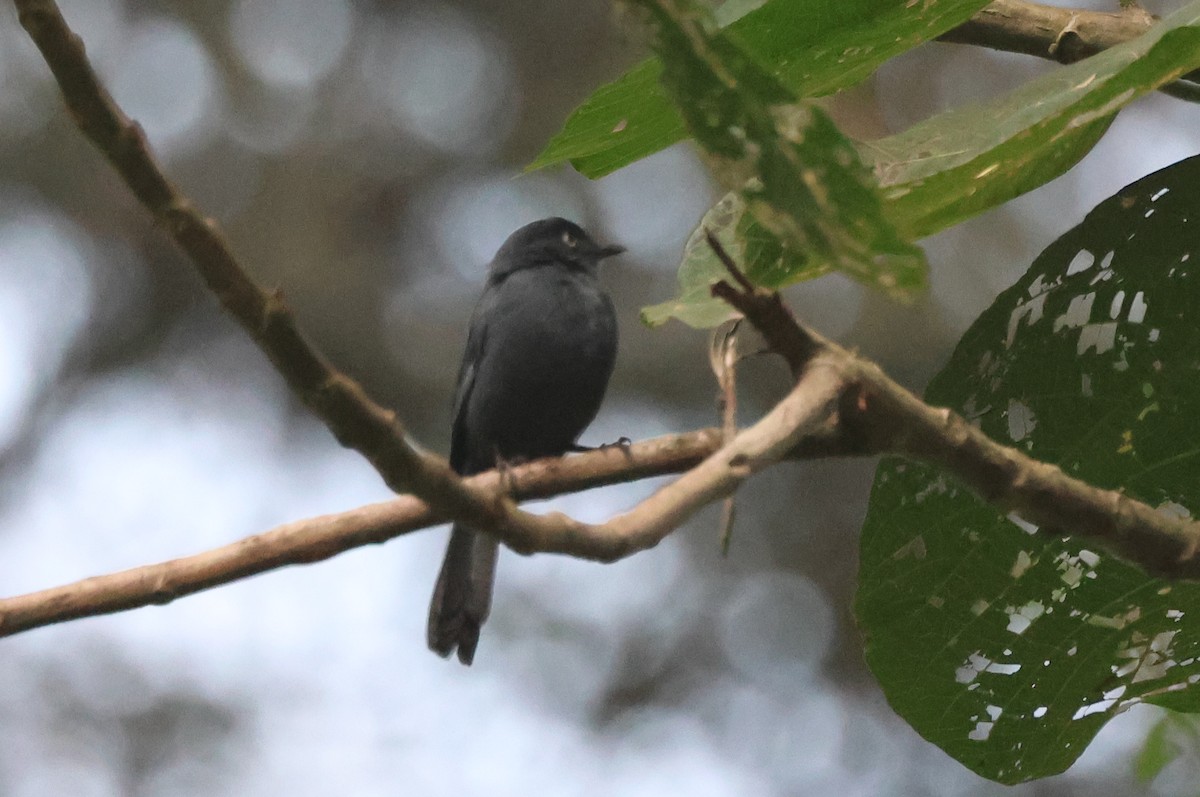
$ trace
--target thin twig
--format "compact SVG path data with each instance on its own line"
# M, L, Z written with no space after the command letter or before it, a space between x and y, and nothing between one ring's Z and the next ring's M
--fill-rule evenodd
M0 600L0 637L52 624L170 602L178 598L286 566L314 563L362 546L379 543L447 521L417 497L405 494L389 501L334 514L296 521L198 554L90 578L23 595ZM723 443L721 429L709 428L620 446L602 447L577 456L541 460L510 467L509 480L515 500L543 499L556 495L686 471L718 451ZM870 454L860 444L827 429L817 429L786 453L788 459L803 459ZM500 489L501 478L495 470L466 479L468 487L490 494Z
M447 520L416 496L407 495L341 513L296 521L202 553L91 578L45 590L0 600L0 637L59 622L169 602L194 593L285 566L317 562L361 546L380 543ZM547 498L558 494L683 471L694 466L719 448L720 433L714 428L662 437L627 446L597 449L580 456L542 460L511 467L510 475L517 499ZM469 485L488 494L499 490L500 478L495 470L467 479Z
M711 249L743 291L753 291L755 286L741 270L713 232L706 227L704 231L706 241Z
M742 319L733 319L722 324L713 331L710 347L710 364L718 384L718 403L723 445L733 440L737 432L737 394L738 330ZM719 536L722 555L727 556L729 551L736 511L736 500L734 494L724 499L719 527Z

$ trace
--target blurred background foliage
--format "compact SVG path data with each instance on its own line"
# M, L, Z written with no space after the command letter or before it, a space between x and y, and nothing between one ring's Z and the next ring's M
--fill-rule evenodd
M866 668L850 612L857 544L874 462L786 464L744 489L730 557L719 557L715 512L705 514L655 550L607 568L557 557L504 557L494 612L474 669L443 663L423 648L426 604L443 543L440 530L232 585L170 605L34 631L0 644L0 795L417 794L964 794L1013 793L970 774L892 715ZM540 216L561 214L631 251L605 271L622 320L622 350L608 402L584 442L649 436L715 422L705 336L674 322L652 332L638 322L638 308L671 297L683 241L719 193L685 143L591 183L566 168L521 174L580 99L646 55L624 35L605 1L260 0L140 3L117 0L74 0L61 5L119 103L143 125L170 175L225 227L245 265L263 282L282 288L307 334L340 366L398 411L424 445L446 450L450 396L467 320L489 257L511 229ZM9 595L215 546L292 519L387 497L376 475L306 415L64 113L47 69L4 4L0 24L0 586ZM1047 187L925 241L933 287L912 307L901 307L836 275L790 289L793 306L813 326L862 351L916 390L943 364L960 333L1052 240L1119 187L1198 150L1194 107L1156 95L1131 106L1081 165ZM899 132L938 110L996 95L1057 66L965 47L929 44L886 64L872 80L834 99L834 118L860 138ZM1165 749L1158 711L1140 706L1110 724L1068 774L1018 788L1017 794L1195 794L1195 756L1148 768L1145 752ZM760 356L743 363L742 405L746 420L764 410L787 382L780 364ZM654 488L645 483L562 498L553 504L588 520L606 517ZM1179 3L1146 3L1161 14Z

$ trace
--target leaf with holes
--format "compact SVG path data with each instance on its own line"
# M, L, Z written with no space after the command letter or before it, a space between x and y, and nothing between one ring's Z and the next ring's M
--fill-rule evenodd
M1109 718L1139 700L1188 711L1200 708L1200 585L1159 581L1088 542L1041 535L1018 518L1006 518L949 477L923 465L889 458L878 471L862 538L860 585L856 606L870 665L895 709L923 735L979 774L1010 784L1067 769ZM1189 515L1200 509L1200 453L1195 420L1200 414L1200 161L1198 156L1144 178L1097 206L1084 222L1047 248L1019 282L1001 295L964 335L950 362L928 388L928 402L953 407L988 433L1099 487L1122 489L1162 511Z

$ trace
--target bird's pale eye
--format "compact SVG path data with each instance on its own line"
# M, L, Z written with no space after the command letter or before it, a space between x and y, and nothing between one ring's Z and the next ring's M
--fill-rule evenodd
M577 238L568 231L564 231L562 235L562 239L565 244L569 247L574 248L577 244Z

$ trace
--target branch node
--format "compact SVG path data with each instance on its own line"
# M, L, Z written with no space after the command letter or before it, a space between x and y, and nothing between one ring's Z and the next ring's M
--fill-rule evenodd
M1048 47L1048 53L1057 58L1059 51L1067 37L1073 36L1077 39L1080 38L1078 34L1079 18L1078 14L1072 14L1067 24L1062 28ZM1057 60L1063 60L1061 57Z
M177 238L185 232L190 224L190 220L195 214L194 208L188 199L181 196L173 199L162 207L161 214L161 221L173 237Z
M281 287L275 287L265 295L259 331L263 333L273 325L288 317L289 311L285 301L284 293ZM323 387L336 380L340 373L327 380Z
M148 140L145 134L144 129L138 121L131 119L124 119L118 118L114 120L116 124L116 131L114 145L114 150L123 157L128 157L132 153L136 153L149 147ZM83 50L83 43L79 40L79 48Z

